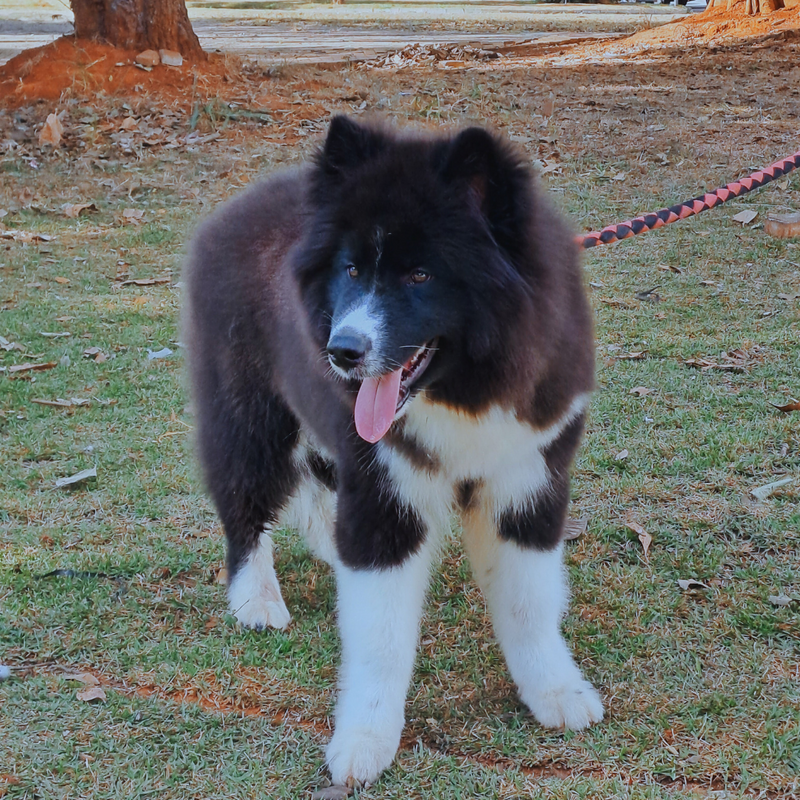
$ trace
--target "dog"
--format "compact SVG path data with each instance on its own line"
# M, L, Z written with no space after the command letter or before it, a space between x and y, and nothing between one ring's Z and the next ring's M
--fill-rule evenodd
M562 537L569 496L569 468L582 434L594 374L592 318L583 287L578 248L566 224L537 189L530 167L510 143L477 126L449 135L408 134L336 116L313 163L269 177L223 205L200 225L187 262L185 329L202 468L227 536L229 608L245 627L285 628L290 621L273 563L273 533L284 525L302 530L313 553L333 566L343 655L334 732L325 754L334 784L373 782L391 763L399 746L431 562L456 513L460 515L465 549L492 616L494 629L523 702L545 727L582 729L604 716L599 694L581 675L559 630L569 595L562 560Z

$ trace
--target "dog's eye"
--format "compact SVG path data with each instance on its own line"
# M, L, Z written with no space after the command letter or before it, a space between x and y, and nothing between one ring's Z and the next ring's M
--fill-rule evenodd
M415 284L419 284L427 282L432 277L429 273L421 269L417 269L410 274L408 279L409 283Z
M350 278L357 278L359 274L358 270L356 266L350 263L347 268L347 272Z

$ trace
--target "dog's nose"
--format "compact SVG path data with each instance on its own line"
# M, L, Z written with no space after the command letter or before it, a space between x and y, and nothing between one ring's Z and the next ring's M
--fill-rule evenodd
M366 336L353 331L346 330L333 335L327 344L327 353L332 363L337 367L344 370L350 370L362 364L371 348L371 340Z

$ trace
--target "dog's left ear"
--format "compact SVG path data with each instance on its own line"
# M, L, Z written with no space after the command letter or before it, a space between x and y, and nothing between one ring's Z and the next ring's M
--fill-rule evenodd
M519 244L518 237L530 216L532 197L531 187L532 175L530 168L511 146L482 128L470 127L459 133L449 144L445 151L441 162L440 173L446 182L459 187L469 194L484 216L498 244L513 251Z

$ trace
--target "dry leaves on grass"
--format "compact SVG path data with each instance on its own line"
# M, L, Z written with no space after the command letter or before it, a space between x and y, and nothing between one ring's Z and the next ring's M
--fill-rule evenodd
M30 363L30 362L17 365L12 365L8 367L0 367L0 372L6 372L9 374L16 374L34 371L44 371L55 368L59 363L54 361L53 362L35 363Z
M90 203L79 203L75 204L69 203L62 205L62 210L67 217L72 218L78 218L81 213L85 211L97 211L96 205L92 202Z
M588 525L588 518L584 518L577 519L568 519L564 526L563 538L568 541L577 539L586 532Z
M84 349L82 356L85 358L91 358L97 363L103 363L108 360L108 355L104 353L101 349L95 346Z
M784 413L788 413L796 411L800 411L800 402L795 401L784 405L777 405L770 403L771 406Z
M48 116L38 136L39 145L49 144L55 147L59 145L63 135L63 125L56 114L51 113Z
M649 563L649 550L653 540L651 535L640 525L633 521L627 521L625 524L630 530L637 534L637 536L642 545L644 558Z
M37 399L32 399L31 402L35 404L51 407L62 408L71 408L84 406L88 406L92 403L90 399L73 397L69 399L57 398L55 400Z
M0 239L5 239L27 243L36 242L34 241L50 242L55 240L55 236L25 231L10 229L5 230L0 230Z
M141 225L144 215L144 211L139 209L127 208L122 211L122 212L119 218L120 224L125 225L133 224L134 225Z
M2 336L0 336L0 349L7 351L17 350L22 352L26 351L25 350L24 346L16 342L12 342L8 340Z
M684 591L707 590L711 588L702 582L694 579L681 579L677 581L680 588Z
M62 677L66 680L76 681L82 683L88 687L97 686L101 685L96 676L88 672L81 672L77 673L71 672L65 672Z
M97 472L96 468L90 468L74 474L68 477L58 479L55 483L55 488L63 488L80 484L97 477Z
M120 286L132 285L141 286L149 286L169 283L172 279L171 277L162 277L160 278L140 279L124 280L120 282Z
M778 607L786 607L790 606L794 599L784 594L779 595L771 595L768 599L771 604Z
M77 699L85 702L104 701L106 700L106 695L101 686L93 686L80 691L76 695Z
M755 220L758 215L758 211L750 210L748 209L740 212L733 216L732 220L741 224L744 225L748 224L754 220Z
M642 386L632 388L629 392L629 394L638 396L640 397L652 394L655 390Z
M761 359L762 351L760 347L756 346L749 349L740 348L730 351L715 359L708 357L700 357L684 360L684 365L706 371L712 369L739 373L743 373Z
M795 478L793 477L787 477L756 488L752 489L750 493L753 498L760 502L766 500L780 488L794 482Z

